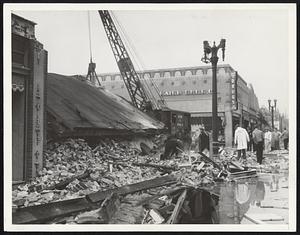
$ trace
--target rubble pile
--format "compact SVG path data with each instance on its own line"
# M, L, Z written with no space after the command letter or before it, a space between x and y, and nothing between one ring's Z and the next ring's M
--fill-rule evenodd
M38 176L30 182L24 185L19 185L13 192L13 205L15 209L44 204L76 198L82 198L93 193L103 192L144 181L154 179L173 172L180 176L177 181L176 185L168 186L161 186L150 189L141 190L124 195L120 199L117 214L109 219L110 223L165 223L173 221L170 216L178 199L179 194L183 193L183 189L173 197L168 190L180 187L199 189L207 189L213 187L215 182L232 180L230 176L232 167L238 170L246 171L251 168L259 168L260 170L271 171L288 167L287 159L282 152L275 153L276 158L266 158L264 166L257 165L255 153L247 152L247 160L238 160L236 151L233 147L220 149L218 158L212 160L205 155L193 152L181 152L169 160L160 160L159 157L163 150L162 137L154 139L154 147L145 150L137 148L127 142L116 141L109 139L100 141L98 145L92 148L83 139L69 139L62 142L50 143L45 152L45 168L39 172ZM78 213L67 218L64 223L104 223L99 217L100 208L86 212ZM146 202L138 203L146 198Z
M93 150L83 139L69 139L63 142L57 143L50 143L45 152L45 166L43 170L39 172L39 175L27 184L18 186L13 192L13 202L15 206L22 207L44 204L50 202L75 198L83 196L93 192L119 187L157 177L165 173L171 173L163 168L159 168L159 166L181 171L183 175L182 180L187 184L193 185L208 184L213 182L213 179L220 173L211 164L200 161L196 164L197 157L182 154L173 159L161 161L156 157L161 151L160 141L162 137L156 139L157 151L153 151L148 155L140 156L140 150L128 146L128 144L111 140L102 140ZM142 166L131 164L133 163L154 164L155 167ZM67 181L65 186L58 188L54 186L65 181ZM86 178L77 179L76 177L86 174ZM192 167L191 158L194 162Z

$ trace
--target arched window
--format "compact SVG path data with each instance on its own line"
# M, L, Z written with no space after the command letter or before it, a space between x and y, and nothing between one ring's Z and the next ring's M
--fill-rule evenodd
M164 75L164 77L171 77L171 76L170 72L165 72Z
M111 76L107 75L106 78L107 81L110 81L111 80Z
M180 71L176 71L174 75L176 76L174 77L180 77L181 76L181 72Z
M150 77L150 73L144 73L144 79L149 79Z
M102 77L101 78L102 81L106 81L106 79L104 76Z
M192 72L189 70L188 69L185 73L185 75L186 77L191 76L192 76Z
M202 69L198 69L196 72L196 75L203 75L203 73Z
M154 78L160 78L160 74L161 73L157 72L154 74Z

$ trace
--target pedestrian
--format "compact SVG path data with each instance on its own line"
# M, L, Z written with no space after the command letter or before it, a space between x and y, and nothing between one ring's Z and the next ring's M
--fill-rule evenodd
M281 135L281 137L283 141L284 145L284 149L287 150L288 150L289 137L289 133L285 127L284 130Z
M250 126L248 126L247 131L249 138L249 143L247 149L249 151L253 152L253 144L252 133L251 135L252 131Z
M278 150L280 149L279 144L280 137L281 133L279 132L277 128L274 128L274 131L272 132L271 145L271 149L274 150Z
M203 152L205 149L206 153L210 148L209 143L209 133L205 131L205 129L204 125L201 125L200 128L199 132L200 130L198 141L199 148L199 152Z
M252 134L253 138L253 142L255 143L256 149L257 162L261 165L262 163L263 156L264 140L264 134L258 127L258 125L257 124Z
M235 126L234 142L236 146L237 144L238 156L238 161L241 157L241 153L244 160L246 157L246 153L247 145L250 139L249 140L249 136L246 130L240 126L238 125Z
M265 149L266 152L270 152L271 150L271 146L272 134L269 129L267 126L266 131L264 135L264 139Z

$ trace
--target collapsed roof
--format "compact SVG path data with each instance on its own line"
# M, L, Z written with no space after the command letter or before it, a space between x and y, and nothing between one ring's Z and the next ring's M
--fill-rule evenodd
M156 133L163 129L164 125L136 108L122 98L111 93L107 90L90 85L71 76L67 76L51 73L49 73L47 80L47 102L48 122L54 122L60 126L59 131L55 127L57 134L64 136L88 136L117 135L124 135L140 133L145 134Z

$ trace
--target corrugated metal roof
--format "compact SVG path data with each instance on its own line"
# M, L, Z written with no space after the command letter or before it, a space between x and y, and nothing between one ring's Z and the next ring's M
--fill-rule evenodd
M158 129L162 129L164 125L160 122L150 117L133 106L121 98L101 88L97 88L82 81L76 79L70 76L65 76L57 74L49 73L47 80L47 109L53 116L59 118L65 126L72 130L77 129L98 129L123 130L128 130L132 131L137 130Z

